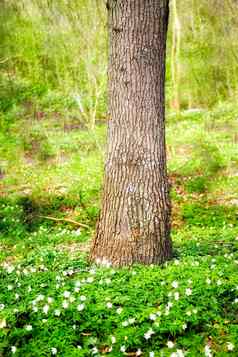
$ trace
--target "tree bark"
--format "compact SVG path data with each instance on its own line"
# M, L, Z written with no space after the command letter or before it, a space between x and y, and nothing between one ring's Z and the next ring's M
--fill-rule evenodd
M169 188L166 167L165 130L164 120L165 112L165 97L164 92L166 43L169 7L168 0L108 0L107 5L109 16L109 114L107 158L106 159L102 208L91 252L91 260L99 263L110 264L114 266L130 265L134 263L150 264L163 262L170 258L172 253L172 246L170 238L170 215L171 211L169 195Z

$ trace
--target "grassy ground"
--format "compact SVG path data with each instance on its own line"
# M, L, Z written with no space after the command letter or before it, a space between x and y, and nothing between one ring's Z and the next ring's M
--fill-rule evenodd
M196 356L238 356L238 241L237 208L238 167L237 126L238 107L233 104L222 104L212 111L187 111L178 116L168 113L167 120L168 165L172 186L174 259L165 266L136 267L119 270L91 267L87 263L89 244L98 214L106 130L103 124L90 131L78 115L77 107L74 102L66 103L61 97L36 95L36 99L22 99L2 110L0 141L0 308L0 356L48 356L56 354L60 356L85 356L96 355L121 356L125 353L129 356ZM86 224L88 229L62 221L50 221L47 217L70 219Z

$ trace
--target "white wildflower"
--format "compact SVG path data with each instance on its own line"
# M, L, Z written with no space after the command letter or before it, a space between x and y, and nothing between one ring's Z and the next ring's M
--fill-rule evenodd
M52 349L51 347L51 351L52 355L56 355L57 353L57 349L53 347Z
M115 344L116 343L116 339L115 336L111 336L111 340L112 344Z
M133 324L135 322L135 318L129 318L128 320L129 324Z
M142 353L141 349L138 349L136 352L136 356L140 356Z
M86 296L82 295L81 297L80 295L80 300L82 301L86 301Z
M6 319L1 319L0 322L0 329L2 329L6 327L7 326L6 321Z
M212 357L212 354L211 349L209 345L206 345L204 349L204 353L206 357Z
M94 354L97 354L98 352L98 351L97 347L93 347L91 351L93 355Z
M151 337L155 332L151 329L150 329L144 334L144 338L147 340L151 338Z
M188 296L192 295L192 289L190 288L188 288L185 290L185 294Z
M15 270L14 266L9 266L9 264L6 268L7 273L10 274Z
M45 296L41 294L36 297L36 301L43 301L45 297L43 297Z
M79 311L82 311L85 307L85 305L83 304L79 304L77 307L78 312Z
M119 308L118 307L116 311L117 313L118 314L122 314L120 313L124 310L120 307Z
M178 288L178 284L179 285L177 281L173 281L171 285L172 285L173 288Z
M94 278L92 277L88 277L87 280L88 283L92 283L94 280Z
M64 291L63 295L65 298L69 298L71 294L69 291Z
M44 304L43 311L46 315L47 314L49 310L49 306L47 303L45 306Z
M59 309L56 309L54 312L55 317L56 316L60 316L61 312Z
M174 347L174 343L172 341L168 341L167 344L168 348L173 348Z
M32 325L26 325L25 328L27 331L32 331Z
M177 300L178 302L179 298L179 292L175 292L174 295L175 300Z
M111 302L108 302L106 305L107 308L111 309L113 306Z
M17 350L16 346L11 346L11 351L14 355L15 354Z
M125 353L126 349L126 348L123 344L120 349L121 352Z
M151 313L149 316L150 320L155 321L157 317L156 314Z
M227 342L227 350L229 351L233 351L235 346L234 345L233 343L229 342Z
M62 306L65 310L66 309L69 307L69 304L67 300L64 300L62 304Z
M184 357L184 354L182 350L178 349L178 350L175 351L177 352L173 352L170 356L171 357Z

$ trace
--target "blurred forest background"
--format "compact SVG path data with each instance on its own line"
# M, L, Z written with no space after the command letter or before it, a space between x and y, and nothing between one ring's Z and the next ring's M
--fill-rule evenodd
M70 1L66 0L53 1L47 0L2 0L0 4L0 145L0 185L2 201L17 200L31 216L24 220L38 223L35 212L53 213L60 216L75 217L94 225L98 212L106 134L107 104L107 30L106 9L103 1L89 0ZM219 189L210 185L215 173L225 182L231 173L232 180L236 180L237 165L238 65L238 21L237 17L238 5L236 1L174 0L170 4L170 23L168 36L166 89L167 93L167 143L170 175L172 180L190 192L203 193L213 192L216 199L220 197L216 190L226 192L229 200L234 198L234 182L231 189L226 189L223 183ZM183 181L177 179L183 175Z
M95 0L83 1L73 1L61 0L57 1L37 0L3 1L1 3L1 46L0 50L1 68L1 85L3 93L1 93L1 110L7 110L12 104L12 97L21 102L20 92L25 91L25 101L30 95L41 98L47 96L42 106L46 102L66 101L66 105L77 105L80 109L83 121L89 121L93 127L95 118L104 118L106 111L106 88L107 42L106 11L104 2ZM220 102L226 100L237 100L237 78L238 74L237 63L237 54L238 50L237 31L238 21L236 16L238 8L237 2L233 0L220 1L216 0L207 1L203 0L172 0L171 5L171 14L168 41L167 82L167 94L168 108L210 108Z

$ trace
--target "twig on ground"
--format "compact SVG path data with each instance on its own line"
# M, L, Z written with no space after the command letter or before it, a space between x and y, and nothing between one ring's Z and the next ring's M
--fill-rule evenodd
M88 225L75 221L71 219L65 218L57 218L49 216L43 216L41 215L38 217L42 218L58 222L63 221L61 222L66 222L71 223L75 225L77 225L81 227L87 228L91 228Z

